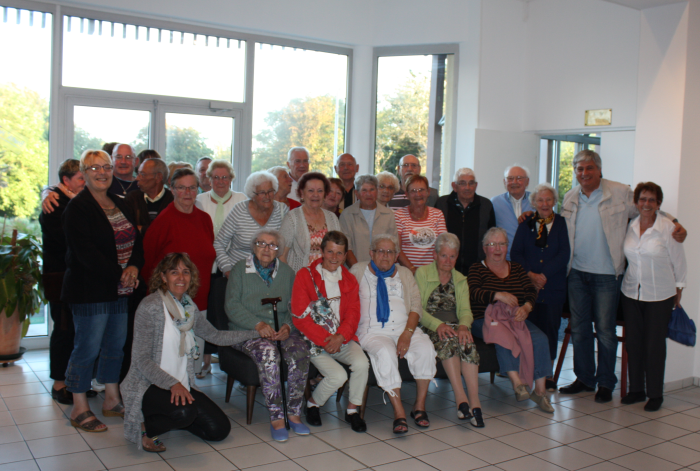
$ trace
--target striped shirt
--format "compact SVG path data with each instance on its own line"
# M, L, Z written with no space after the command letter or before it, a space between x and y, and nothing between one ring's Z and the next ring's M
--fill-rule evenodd
M274 201L274 208L266 224L262 227L252 216L248 208L249 200L238 203L231 209L216 237L214 244L216 252L216 263L223 273L229 272L238 261L246 259L251 252L251 241L256 232L263 228L275 230L279 230L283 219L289 210L286 204Z
M122 269L126 268L127 264L131 257L136 238L136 230L133 225L129 222L119 208L116 207L111 209L103 209L114 231L118 262ZM133 293L133 288L129 287L124 287L120 281L118 288L118 296L127 296Z
M447 231L445 220L442 211L428 206L428 217L422 221L414 221L410 216L408 207L404 208L399 208L394 211L399 238L401 246L401 250L412 264L417 267L430 264L433 260L433 255L434 247L437 237L442 233Z
M510 262L510 272L507 277L502 279L497 276L482 262L476 262L470 268L468 274L468 281L472 314L475 320L483 318L488 305L495 302L494 298L497 292L506 292L512 294L518 298L518 305L521 306L528 301L534 309L537 292L521 265L515 262Z

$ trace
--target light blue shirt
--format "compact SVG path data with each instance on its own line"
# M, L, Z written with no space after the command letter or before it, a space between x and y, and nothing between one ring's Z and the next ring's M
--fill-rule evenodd
M369 228L370 242L371 243L372 234L372 230L374 222L376 212L376 208L372 210L365 210L360 208L360 210L363 216L367 222Z
M491 201L493 205L497 226L502 228L506 231L508 238L508 247L507 260L510 260L510 251L515 234L519 225L509 193L505 193L492 198ZM530 192L526 191L521 201L521 212L534 211L529 200L530 196Z
M586 273L612 275L616 274L609 247L604 231L598 207L602 199L603 193L602 188L597 188L588 198L582 191L579 195L578 208L576 215L573 259L572 268Z

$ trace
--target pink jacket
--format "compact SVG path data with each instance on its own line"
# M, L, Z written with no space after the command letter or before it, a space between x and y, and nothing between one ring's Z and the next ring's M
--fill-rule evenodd
M494 343L510 350L513 356L520 359L519 375L525 385L531 388L534 378L534 356L531 335L525 323L513 320L517 309L499 301L494 304L490 304L485 311L483 329L483 339L485 343Z

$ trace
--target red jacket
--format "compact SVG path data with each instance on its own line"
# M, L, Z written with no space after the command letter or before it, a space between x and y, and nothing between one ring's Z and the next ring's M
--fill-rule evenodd
M318 299L309 271L306 267L297 272L292 293L291 308L295 327L309 339L317 345L323 348L326 344L325 340L330 334L326 329L316 324L309 315L302 319L296 318L304 313L310 303ZM360 317L359 285L355 277L342 265L342 280L338 283L341 294L340 307L340 324L336 333L343 335L345 339L345 344L351 340L359 341L356 335ZM309 268L322 295L327 296L324 280L315 268L322 263L322 258L312 263Z

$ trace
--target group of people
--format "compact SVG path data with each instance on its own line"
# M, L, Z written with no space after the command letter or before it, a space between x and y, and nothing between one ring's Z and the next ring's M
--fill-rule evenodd
M438 197L414 155L402 156L395 174L361 175L354 156L342 153L335 162L336 180L309 169L309 152L303 147L290 148L286 166L250 174L241 193L230 190L235 174L230 162L202 157L195 166L171 170L154 150L136 154L129 144L115 144L110 153L92 149L60 165L59 184L45 195L41 220L44 233L45 277L59 287L50 305L56 327L51 338L51 373L54 399L72 405L71 424L89 433L108 430L90 409L87 399L93 378L106 387L102 415L125 417L125 437L147 451L165 451L158 436L171 429L185 429L209 441L226 438L231 425L219 407L196 388L195 377L204 378L211 370L211 355L221 345L230 345L248 355L257 366L274 441L288 440L285 418L294 434L305 435L322 423L320 408L347 381L349 392L345 419L356 433L368 429L361 411L370 367L394 409L393 433L409 432L401 395L400 361L405 359L416 384L416 398L409 414L417 427L431 426L424 401L440 360L452 386L457 417L481 428L485 425L478 394L479 353L474 337L495 345L501 375L509 377L517 401L533 400L546 413L554 411L546 393L557 389L552 377L562 311L569 297L576 381L559 392L573 394L598 388L595 401L609 402L615 385L616 315L620 288L628 335L630 390L623 403L647 400L647 410L657 410L662 403L666 324L685 284L684 229L659 209L664 194L654 183L641 183L634 192L623 184L603 179L599 154L586 150L576 155L573 166L579 185L568 192L557 215L558 191L545 183L528 192L529 171L520 165L507 168L504 175L505 193L490 200L476 194L478 183L471 168L456 170L450 194ZM212 280L228 278L224 303L229 325L217 325L208 310ZM309 397L305 396L310 363L321 373ZM598 338L598 365L595 369L592 323Z

